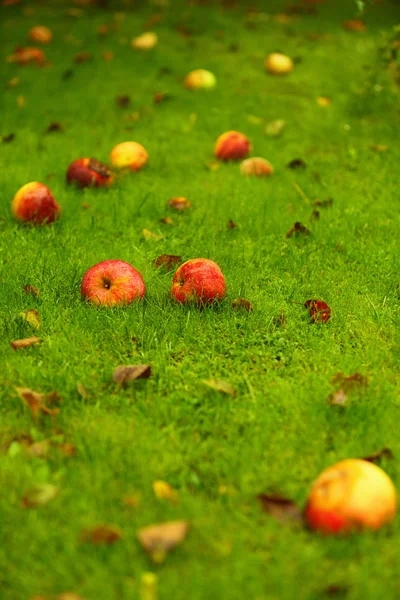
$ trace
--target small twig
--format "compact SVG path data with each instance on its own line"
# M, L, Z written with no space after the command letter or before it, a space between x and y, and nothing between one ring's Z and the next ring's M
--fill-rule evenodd
M294 186L296 190L305 202L309 205L310 203L310 201L298 184L295 182L293 182L293 186Z

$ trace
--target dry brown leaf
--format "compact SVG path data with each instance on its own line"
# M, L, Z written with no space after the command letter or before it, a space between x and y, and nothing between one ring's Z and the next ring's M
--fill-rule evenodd
M237 226L231 218L228 222L227 227L229 230L237 228Z
M324 208L331 206L333 203L333 198L329 198L326 200L322 200L316 199L313 201L313 205L317 207Z
M234 398L236 397L236 391L234 387L228 382L216 379L210 379L208 380L203 380L202 383L214 390L231 396Z
M339 389L329 395L328 400L329 404L334 405L342 406L346 406L348 401L348 396L344 390L343 389Z
M120 529L114 526L108 525L99 525L92 528L83 530L81 536L82 541L85 542L95 544L110 544L114 543L122 538L122 533Z
M97 27L97 32L99 36L106 36L109 31L109 26L106 24L102 24Z
M20 65L25 65L29 63L36 62L36 64L41 65L45 64L46 60L46 57L44 53L41 49L34 47L18 47L13 54L9 55L6 59L7 62L12 63L16 62Z
M282 523L285 523L289 521L303 521L302 512L295 502L278 494L268 494L262 493L257 496L257 498L261 504L262 510L275 518Z
M173 270L177 264L181 263L182 261L182 256L162 254L164 255L162 255L155 259L154 263L154 267L157 268L163 267L169 271Z
M299 169L305 169L306 167L306 163L300 158L296 158L298 159L294 159L287 164L287 167L294 170Z
M177 493L170 484L162 480L155 480L152 485L154 493L157 498L167 500L175 505L178 503L178 495Z
M57 496L59 492L59 488L51 484L41 484L32 488L25 493L22 499L22 503L25 508L33 508L45 505L52 500Z
M147 364L143 364L141 365L121 365L116 367L113 373L113 380L121 386L127 383L140 378L146 379L150 377L151 373L151 366Z
M27 449L27 453L31 456L33 456L39 458L46 458L50 449L51 445L51 441L47 439L39 442L36 442L30 445Z
M12 142L15 138L15 134L13 133L11 133L2 137L2 143L8 143Z
M363 457L363 460L374 463L378 463L383 459L393 459L394 455L391 449L387 447L385 447L371 455L366 457Z
M364 376L357 372L351 375L345 376L342 372L338 372L333 376L331 380L333 385L340 385L345 391L349 391L355 388L364 387L368 386L368 378Z
M183 542L186 537L189 530L189 525L188 521L173 521L157 524L142 528L138 531L137 536L142 546L149 554L153 561L157 563L163 562L168 552Z
M119 107L124 108L126 108L130 106L131 100L129 95L120 95L116 97L116 102Z
M41 412L50 416L56 416L59 412L58 408L51 409L45 404L46 400L51 403L55 399L54 393L48 394L39 393L32 390L28 388L23 388L15 387L16 391L23 402L27 405L31 412L34 419L38 417Z
M143 27L146 31L146 29L151 29L153 25L157 24L162 21L164 17L162 13L156 13L146 20Z
M153 101L156 104L160 104L165 101L171 98L171 97L168 93L162 92L159 91L154 94Z
M46 132L47 133L60 132L64 131L64 128L61 123L57 122L51 122L49 126L47 127Z
M33 337L16 340L10 342L11 347L15 350L30 347L37 344L41 343L41 339L33 336Z
M59 444L55 444L55 445L60 451L64 456L69 457L75 456L76 452L76 448L73 444L69 443L61 443Z
M167 216L160 219L160 222L164 224L171 225L173 225L173 219L171 217Z
M252 312L253 310L253 306L251 302L245 298L237 298L232 301L232 307L235 311L236 310L242 309L248 312Z
M299 222L295 222L294 226L286 233L286 237L289 238L293 236L293 235L297 236L301 234L307 236L311 233L309 229L301 223Z
M144 228L142 231L142 235L143 237L146 241L151 240L158 241L162 239L163 239L164 236L157 234L154 233L149 230Z
M41 320L40 316L37 310L33 309L29 309L31 310L24 311L20 313L20 315L32 328L36 330L40 328Z

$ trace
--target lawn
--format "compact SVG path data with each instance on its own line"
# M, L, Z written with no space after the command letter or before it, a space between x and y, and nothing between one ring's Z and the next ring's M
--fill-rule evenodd
M313 480L324 468L344 458L368 456L386 447L393 452L378 463L400 488L400 408L399 91L381 48L400 19L399 6L388 0L365 11L366 31L345 30L341 22L359 17L351 0L302 5L301 15L281 0L254 2L250 11L245 2L108 3L101 7L29 0L0 8L2 90L0 161L0 272L2 291L0 298L0 600L53 600L68 591L86 600L218 600L313 600L334 597L352 600L398 599L400 595L400 520L378 530L343 537L321 536L298 523L282 522L262 511L257 494L280 493L304 507ZM163 254L210 258L219 264L227 281L227 299L207 309L181 305L169 298L173 272L154 268L154 259ZM141 272L148 288L145 299L124 308L95 308L81 300L80 282L89 267L108 258L127 261ZM137 140L149 151L149 164L140 172L121 175L110 188L78 190L64 181L70 162L86 155L107 162L112 147L125 140ZM60 222L41 227L22 226L12 218L11 202L18 189L32 180L46 183L63 209ZM266 158L275 168L271 178L244 177L237 162L219 163L213 155L215 139L227 129L246 133L253 146L252 155ZM146 525L177 520L190 522L188 537L159 564L147 556L136 535ZM43 67L5 62L18 46L31 46L27 32L38 23L50 27L54 40L43 48L49 63ZM41 415L35 420L15 388L59 394L58 416ZM328 399L340 386L331 381L337 373L363 375L365 384L348 391L346 406L332 406ZM182 84L187 72L198 67L211 70L219 82L213 90L189 91ZM152 375L119 388L111 377L116 366L151 364ZM295 69L287 76L268 75L263 62L272 50L295 57ZM117 528L122 537L113 543L93 544L81 537L100 524ZM332 308L329 323L312 323L304 301L320 297ZM40 507L25 508L23 500L32 488L45 485L58 494ZM130 40L148 29L157 32L159 45L148 51L132 50ZM152 486L159 479L173 486L178 500L157 497ZM203 383L210 379L224 380L236 388L236 396L215 391ZM168 199L187 196L192 206L180 214L167 207ZM10 341L37 335L43 343L13 351ZM42 321L37 332L20 313L36 308ZM286 121L280 136L267 135L266 124L278 119ZM247 297L254 311L231 309L233 299ZM306 226L311 234L285 237L296 221ZM287 163L300 158L306 166L292 170ZM154 589L145 585L146 573L155 574ZM38 297L23 291L27 284L41 291ZM83 52L91 54L79 63L74 58Z

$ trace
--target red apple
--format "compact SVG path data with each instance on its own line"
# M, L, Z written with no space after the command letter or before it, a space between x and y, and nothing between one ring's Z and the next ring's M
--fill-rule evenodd
M335 464L324 471L313 484L305 511L306 520L311 528L327 534L345 534L358 529L366 528L376 530L394 518L397 508L397 497L396 490L391 480L384 471L374 464L360 459L347 459Z
M191 203L187 198L183 197L175 197L170 199L169 199L167 203L167 206L173 209L178 211L182 211L187 209L191 207Z
M75 183L79 188L90 187L99 187L111 185L113 181L113 176L108 166L93 158L82 158L74 161L68 167L66 178L68 183Z
M210 260L202 258L197 258L186 262L178 268L173 278L172 286L170 294L171 297L182 303L195 302L201 305L211 304L224 298L226 291L226 285L224 276L219 267L216 263Z
M257 157L253 157L247 159L242 162L240 166L240 170L243 175L252 175L260 177L265 176L270 176L273 172L273 168L271 164L263 158Z
M61 209L59 205L53 196L49 188L44 184L37 182L30 182L20 188L14 197L11 205L12 213L17 220L23 222L29 222L35 224L49 224L60 217Z
M294 66L293 62L291 58L283 54L279 53L272 53L267 56L265 62L265 66L267 71L271 74L282 75L287 74L292 71Z
M250 143L247 137L242 133L235 131L228 131L218 137L215 147L214 153L217 158L223 160L239 160L247 156L251 149Z
M304 306L309 309L311 319L313 323L327 323L330 319L331 314L331 310L328 304L322 300L314 299L310 299L305 302Z
M44 26L37 25L31 28L29 32L29 38L33 41L39 43L49 43L52 39L52 33L50 29Z
M97 264L90 268L84 275L81 286L81 293L83 298L95 305L113 306L118 305L127 305L137 298L142 298L146 290L144 282L139 272L130 264L120 260L108 260Z
M133 141L129 141L118 144L114 147L110 154L110 162L112 166L118 169L127 168L134 171L140 170L148 161L148 153L142 145Z

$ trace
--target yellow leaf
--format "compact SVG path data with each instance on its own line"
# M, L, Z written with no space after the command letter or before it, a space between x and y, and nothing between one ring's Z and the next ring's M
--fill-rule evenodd
M40 324L41 322L40 316L37 310L33 309L29 309L31 310L24 311L20 313L20 316L36 330L40 328Z
M178 495L177 493L170 484L162 480L157 480L152 483L154 493L157 498L167 500L174 504L178 504Z

